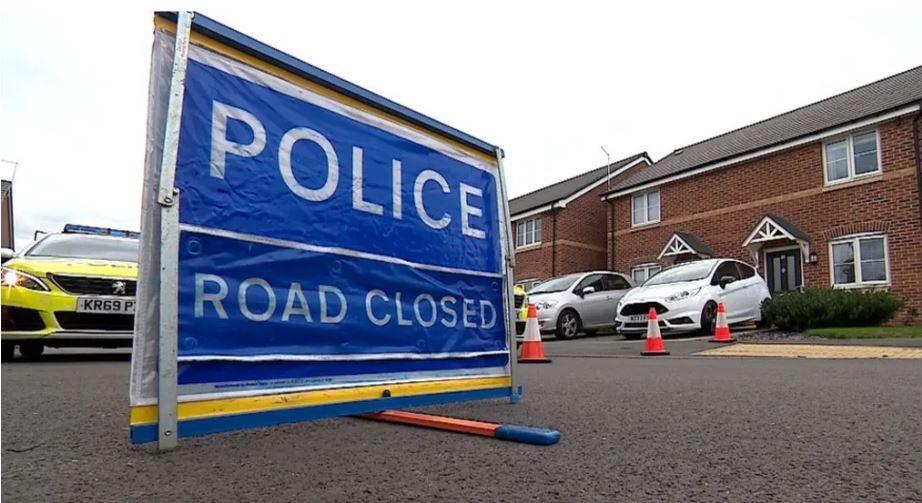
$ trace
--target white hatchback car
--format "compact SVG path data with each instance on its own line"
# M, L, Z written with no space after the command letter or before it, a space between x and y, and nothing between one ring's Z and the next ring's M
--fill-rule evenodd
M528 292L529 302L535 304L541 333L555 333L558 338L569 339L581 332L592 334L598 329L614 327L615 309L619 300L633 287L632 281L622 274L609 271L593 271L566 275L546 281Z
M639 338L646 333L648 313L651 307L656 309L662 333L675 333L701 331L707 334L713 333L716 320L717 302L723 302L726 310L728 322L732 324L747 321L761 321L761 303L771 296L766 283L750 265L731 259L709 259L680 264L664 270L648 279L644 284L625 295L618 304L616 323L618 332L629 338Z

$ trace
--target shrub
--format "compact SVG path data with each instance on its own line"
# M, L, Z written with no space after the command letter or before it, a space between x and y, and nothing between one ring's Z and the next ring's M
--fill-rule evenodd
M783 293L765 301L763 305L763 321L782 330L802 331L811 328L854 326L870 326L879 325L891 319L904 303L903 299L884 291L865 291L817 289L808 289L803 292L791 292Z

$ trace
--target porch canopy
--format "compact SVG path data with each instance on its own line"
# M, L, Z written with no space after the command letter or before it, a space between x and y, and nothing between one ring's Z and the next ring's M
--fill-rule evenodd
M657 258L669 265L690 260L709 258L714 255L713 250L695 235L687 232L675 232L669 239Z
M759 222L743 243L743 247L749 249L757 266L759 265L761 252L764 248L771 248L776 246L795 245L800 248L804 264L809 261L810 247L810 236L799 227L779 215L766 214Z

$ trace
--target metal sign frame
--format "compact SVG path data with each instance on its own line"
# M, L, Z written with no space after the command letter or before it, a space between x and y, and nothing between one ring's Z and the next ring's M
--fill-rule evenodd
M157 14L176 23L176 33L158 189L156 193L156 202L160 212L159 325L157 332L157 444L160 451L176 449L180 435L178 407L178 309L179 199L181 195L174 185L177 161L187 66L195 14L191 12ZM421 126L435 134L454 139L483 153L488 152L495 156L501 257L503 272L502 293L511 385L505 394L513 403L518 402L523 390L518 383L516 368L516 345L513 282L513 273L515 262L505 174L502 161L504 154L502 150L376 95L316 68L310 66L317 80L343 94L367 102L387 112ZM221 38L220 30L227 28L202 15L195 25L208 37ZM258 52L273 49L247 37L248 48L256 47ZM293 63L285 60L286 55L275 52L282 55L273 61L281 67ZM431 399L430 403L442 403Z

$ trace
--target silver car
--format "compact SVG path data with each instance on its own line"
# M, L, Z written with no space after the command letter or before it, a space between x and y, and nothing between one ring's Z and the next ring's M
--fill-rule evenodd
M555 333L558 338L569 339L581 332L592 334L600 329L614 327L617 303L634 285L626 275L609 271L592 271L563 276L546 281L528 292L529 301L536 306L540 330L543 333Z

